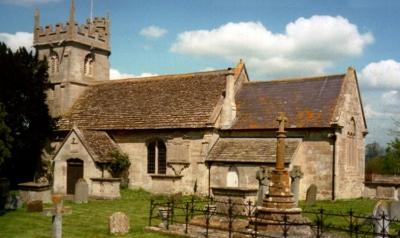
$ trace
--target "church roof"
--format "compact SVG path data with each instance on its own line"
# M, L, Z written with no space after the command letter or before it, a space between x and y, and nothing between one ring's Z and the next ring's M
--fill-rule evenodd
M242 162L246 163L251 162L256 162L275 163L276 159L276 148L277 140L274 138L220 138L213 147L210 152L206 160L208 161L229 162ZM297 148L300 143L300 139L285 139L285 161L289 163L291 160Z
M107 133L103 131L83 130L79 130L81 134L81 138L87 149L92 156L95 161L101 163L105 163L114 160L109 154L113 151L118 150L118 147L114 141L109 137Z
M321 128L330 127L333 120L333 116L338 100L344 80L345 74L335 75L307 78L266 81L256 81L244 83L239 91L236 95L237 115L236 121L230 129L273 129L277 128L276 118L279 112L284 112L288 119L287 128Z
M98 84L90 86L74 105L68 114L62 117L59 121L59 130L68 130L74 124L80 128L93 129L151 129L174 128L201 128L208 127L212 116L216 106L223 98L223 92L225 89L225 81L228 70L215 71L200 73L169 75L135 79L117 80Z

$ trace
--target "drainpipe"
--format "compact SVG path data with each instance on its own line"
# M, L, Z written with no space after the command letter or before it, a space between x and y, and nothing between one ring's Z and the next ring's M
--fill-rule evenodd
M208 165L208 196L210 199L211 195L211 185L210 187L211 179L211 170L212 162L209 162Z
M338 160L337 155L337 139L339 135L341 127L337 124L335 123L336 124L332 124L333 133L330 133L329 136L333 141L333 146L332 165L332 185L331 189L332 191L332 195L331 199L334 200L336 199L336 188L337 184L336 177L337 179L336 172L337 172L336 165Z
M336 176L336 144L337 138L336 134L334 134L332 135L333 143L333 149L332 166L332 198L330 199L335 200L335 190L336 182L335 184Z

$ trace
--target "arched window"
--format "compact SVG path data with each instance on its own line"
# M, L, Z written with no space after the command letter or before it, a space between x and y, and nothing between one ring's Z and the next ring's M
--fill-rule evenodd
M150 174L166 174L166 147L164 142L160 140L156 140L152 141L147 144L148 158L147 172Z
M49 70L51 75L52 75L56 74L59 70L58 65L59 67L59 58L57 53L53 51L51 51L50 55Z
M236 167L232 166L230 166L228 171L226 179L226 186L229 187L239 187L239 177L238 172Z
M84 63L84 75L90 77L92 77L94 72L94 58L93 54L89 53L91 54L86 55Z
M357 157L358 153L357 152L357 130L356 123L353 117L351 119L349 122L347 136L347 157L348 165L354 167L356 167L358 162Z

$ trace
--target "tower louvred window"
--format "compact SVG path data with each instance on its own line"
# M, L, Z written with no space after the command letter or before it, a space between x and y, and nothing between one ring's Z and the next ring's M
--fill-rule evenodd
M92 77L94 72L94 59L93 54L89 54L85 57L84 68L84 72L85 76L87 76Z
M50 53L49 68L50 74L56 74L59 70L58 65L59 67L59 58L57 53L53 51Z

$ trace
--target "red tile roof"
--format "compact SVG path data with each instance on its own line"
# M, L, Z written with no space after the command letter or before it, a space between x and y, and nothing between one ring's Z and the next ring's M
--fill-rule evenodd
M330 127L334 111L336 107L344 79L346 75L337 75L309 78L268 81L244 83L236 96L237 114L237 118L231 129L276 129L278 124L276 120L278 112L284 112L288 119L287 128L321 128Z

